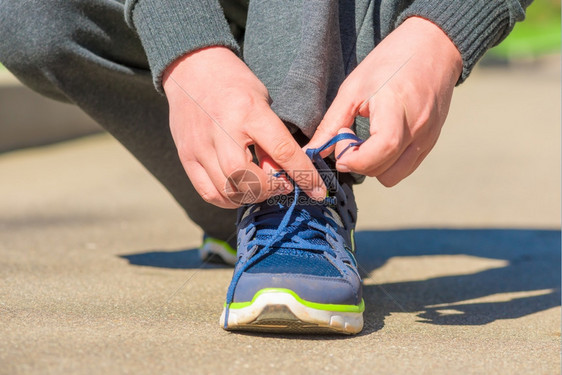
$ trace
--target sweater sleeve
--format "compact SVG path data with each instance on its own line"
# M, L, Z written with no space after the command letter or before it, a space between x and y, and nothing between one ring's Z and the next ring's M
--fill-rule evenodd
M398 16L396 27L409 17L418 16L431 21L441 28L458 48L463 61L463 70L458 84L462 83L469 75L475 65L488 49L500 43L511 31L517 21L522 21L525 17L525 9L533 0L416 0Z
M162 77L165 70L173 61L189 52L205 47L218 45L227 47L239 54L239 46L231 33L230 29L218 0L126 0L125 7L125 18L129 26L137 32L146 54L156 89L163 94Z

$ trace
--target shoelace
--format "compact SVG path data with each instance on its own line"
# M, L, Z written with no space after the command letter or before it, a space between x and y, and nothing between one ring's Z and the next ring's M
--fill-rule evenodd
M294 196L291 204L277 226L279 211L278 207L262 205L263 209L252 214L259 214L260 218L255 220L249 231L253 231L254 238L247 243L248 248L256 247L257 251L234 274L227 292L225 314L224 328L228 327L229 311L237 284L243 273L275 249L286 248L315 252L323 252L335 257L335 253L326 239L329 234L334 238L339 236L336 231L337 223L327 215L319 215L325 217L325 222L319 221L306 210L299 210L293 221L291 219L296 208L302 191L298 185L294 184ZM358 146L364 141L353 134L343 133L337 135L319 148L306 150L306 153L312 161L320 157L320 153L340 141L348 139L355 140L337 155L337 160L352 147ZM326 199L323 204L330 205L330 199ZM321 202L317 208L322 209ZM281 239L286 239L286 241L279 243Z

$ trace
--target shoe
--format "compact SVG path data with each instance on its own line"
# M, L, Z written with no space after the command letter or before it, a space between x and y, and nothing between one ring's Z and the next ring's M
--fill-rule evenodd
M236 262L236 251L228 242L204 235L203 240L202 246L198 249L200 258L203 262L221 263L233 266Z
M288 333L331 333L354 334L360 332L363 326L364 302L362 298L361 280L354 255L354 233L357 211L351 185L339 184L333 172L319 155L321 151L343 139L352 139L357 141L350 146L360 145L361 140L353 135L345 133L337 136L322 147L307 151L329 190L329 196L322 202L312 200L295 184L294 195L275 196L264 202L245 206L239 209L238 230L238 253L232 281L228 289L225 307L220 319L221 326L227 330L241 330Z

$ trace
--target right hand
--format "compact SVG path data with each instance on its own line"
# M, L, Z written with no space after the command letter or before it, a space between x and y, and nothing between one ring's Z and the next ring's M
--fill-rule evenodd
M286 179L272 177L276 169L283 168L311 198L320 200L325 197L326 189L313 164L294 139L284 124L270 108L270 100L266 87L232 51L224 47L207 47L188 54L178 59L164 72L163 86L170 106L170 128L182 165L195 188L205 201L224 208L234 208L244 204L262 201L274 195L289 193L293 188ZM253 144L260 159L269 160L260 167L252 162L252 155L249 148ZM312 178L297 179L303 172Z

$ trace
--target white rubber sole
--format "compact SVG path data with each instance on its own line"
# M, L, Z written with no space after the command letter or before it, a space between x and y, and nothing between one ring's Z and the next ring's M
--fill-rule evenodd
M236 254L228 251L225 246L229 246L222 243L222 241L217 240L210 238L208 238L199 249L199 255L201 260L205 261L209 259L212 261L210 262L216 261L224 263L230 265L234 265L236 262Z
M258 293L252 302L241 308L233 308L234 303L229 310L228 325L224 327L225 309L220 318L221 327L227 330L237 330L284 333L318 334L322 333L327 334L357 334L363 329L363 309L357 312L335 311L310 307L302 304L292 293L276 291L269 292L263 291Z

